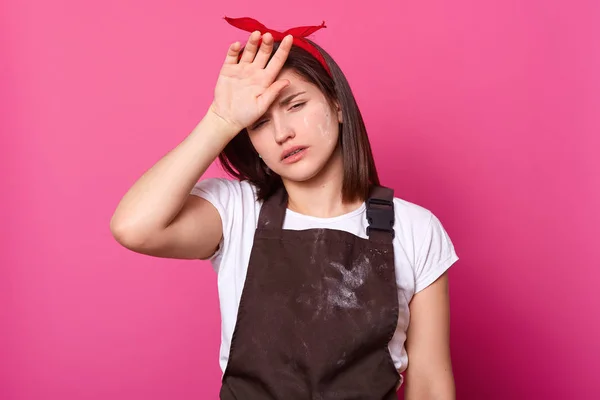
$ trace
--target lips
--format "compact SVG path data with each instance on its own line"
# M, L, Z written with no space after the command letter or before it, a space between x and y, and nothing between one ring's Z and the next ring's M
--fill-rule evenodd
M281 155L281 160L284 160L296 154L305 149L307 148L303 146L294 146L294 147L284 150Z

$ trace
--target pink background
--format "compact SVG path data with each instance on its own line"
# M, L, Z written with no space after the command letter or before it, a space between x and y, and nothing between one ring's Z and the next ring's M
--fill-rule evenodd
M371 0L365 3L304 1L300 8L278 1L218 1L211 7L207 1L4 1L0 11L1 121L1 155L0 398L5 400L38 399L214 399L219 389L218 349L220 333L215 274L206 263L157 259L128 252L111 239L108 222L118 201L134 180L193 129L211 100L215 78L229 43L247 36L223 22L222 16L253 16L276 28L327 22L328 27L313 37L335 57L348 76L367 123L383 183L395 187L397 195L431 209L443 222L461 258L451 272L452 346L458 399L596 399L599 395L600 318L599 313L600 162L598 157L600 124L600 7L597 2L533 1L424 0L416 2ZM215 165L210 176L223 174Z

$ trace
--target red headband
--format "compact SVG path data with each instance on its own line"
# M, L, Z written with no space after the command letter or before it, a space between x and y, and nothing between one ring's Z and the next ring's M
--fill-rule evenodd
M307 51L320 62L327 72L331 75L330 69L322 55L313 45L306 40L304 38L322 28L325 28L325 22L318 26L306 26L291 28L283 32L281 32L268 28L256 20L248 17L238 18L223 17L231 25L248 32L259 31L263 34L268 32L271 33L275 41L282 41L284 37L290 34L293 36L293 44Z

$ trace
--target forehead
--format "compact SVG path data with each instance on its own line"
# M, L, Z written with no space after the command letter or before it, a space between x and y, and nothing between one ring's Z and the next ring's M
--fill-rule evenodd
M280 72L277 78L279 80L283 79L287 79L291 84L283 90L281 94L284 96L294 91L302 90L307 92L320 92L319 88L315 85L305 80L304 78L294 71L290 69L285 69Z

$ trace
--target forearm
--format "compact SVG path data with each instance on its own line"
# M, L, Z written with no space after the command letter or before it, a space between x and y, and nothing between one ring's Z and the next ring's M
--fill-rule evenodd
M405 400L455 400L455 387L454 378L451 370L447 369L446 370L431 374L413 374L407 373L404 391Z
M128 191L118 205L111 221L111 227L114 231L136 234L149 233L166 228L179 212L191 190L230 140L235 134L227 124L209 111L189 135L179 144L142 175Z

